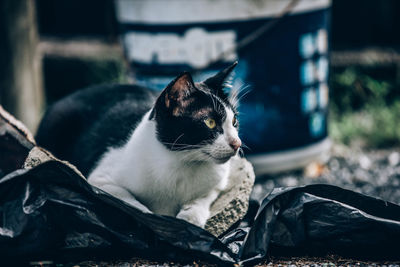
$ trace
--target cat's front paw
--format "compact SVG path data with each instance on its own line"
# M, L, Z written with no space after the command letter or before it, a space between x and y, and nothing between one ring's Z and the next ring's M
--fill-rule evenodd
M210 213L209 212L208 210L196 208L197 207L185 207L181 209L181 211L177 214L176 218L182 219L189 222L202 228L204 228L205 225Z

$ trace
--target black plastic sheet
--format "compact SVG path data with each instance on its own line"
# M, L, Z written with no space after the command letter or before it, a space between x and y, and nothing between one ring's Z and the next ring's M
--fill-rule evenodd
M399 259L400 221L400 206L377 199L329 185L312 185L296 188L276 189L259 202L253 199L246 217L227 232L218 238L191 224L175 218L143 213L139 210L95 188L68 166L58 161L48 161L30 170L16 170L0 179L0 254L2 261L25 261L49 259L57 261L72 261L92 259L119 258L127 258L138 256L162 260L184 261L202 260L212 263L233 265L233 263L254 264L266 259L269 254L302 255L321 255L332 253L354 257L381 259Z

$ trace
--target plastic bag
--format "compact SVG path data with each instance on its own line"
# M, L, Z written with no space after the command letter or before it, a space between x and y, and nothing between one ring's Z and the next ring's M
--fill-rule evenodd
M254 200L245 219L218 239L204 230L184 221L169 217L143 213L139 210L91 186L69 166L57 161L48 161L30 170L17 170L0 179L0 208L1 212L0 251L3 260L12 260L55 259L60 261L94 258L141 256L164 260L185 261L199 259L219 264L244 263L254 264L266 258L270 250L275 254L319 254L327 252L350 256L373 256L377 258L399 258L398 241L400 237L400 207L396 205L336 187L327 185L311 185L303 187L286 189L276 189L263 200L260 207Z

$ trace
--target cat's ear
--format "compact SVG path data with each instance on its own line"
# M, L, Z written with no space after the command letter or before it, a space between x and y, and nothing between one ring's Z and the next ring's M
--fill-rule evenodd
M188 72L184 72L169 84L165 90L165 97L164 101L166 109L171 109L174 116L178 116L182 114L185 108L189 105L192 100L191 95L196 89L191 76Z
M213 93L218 96L223 98L227 98L227 94L224 91L225 83L227 79L231 73L238 63L237 61L230 66L221 71L215 75L209 78L203 82L211 91Z

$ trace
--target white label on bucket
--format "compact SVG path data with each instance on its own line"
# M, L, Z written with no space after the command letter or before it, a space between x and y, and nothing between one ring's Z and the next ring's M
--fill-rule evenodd
M172 33L160 33L154 34L142 32L129 32L124 37L124 41L127 48L128 56L129 60L140 63L149 64L153 63L158 64L187 64L193 67L198 68L205 67L212 61L220 57L224 52L233 51L224 57L222 61L231 62L237 60L237 53L232 49L236 44L236 33L232 30L208 32L201 28L193 28L186 31L183 36Z

